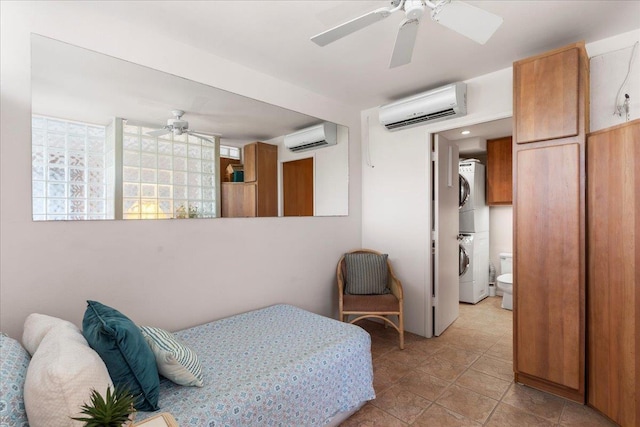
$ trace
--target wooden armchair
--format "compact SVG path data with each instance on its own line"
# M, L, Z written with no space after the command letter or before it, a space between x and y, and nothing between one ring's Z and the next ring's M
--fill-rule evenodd
M387 258L388 276L388 282L387 286L391 292L389 294L375 295L351 295L345 293L347 272L346 267L345 256L343 255L338 262L337 269L337 278L339 301L339 312L340 320L344 322L348 322L350 316L357 316L348 323L354 323L365 318L375 318L383 320L385 325L390 325L398 331L399 335L400 349L404 349L404 328L403 305L403 291L401 283L394 273L391 265ZM369 253L381 255L379 252L367 249L358 249L348 253ZM391 316L397 317L397 323L391 320Z

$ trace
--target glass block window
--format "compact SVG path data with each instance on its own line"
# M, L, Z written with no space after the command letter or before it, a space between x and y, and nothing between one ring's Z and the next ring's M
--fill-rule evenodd
M215 145L194 136L166 134L159 137L152 137L146 134L152 129L124 124L123 129L123 219L175 218L212 218L216 216L216 188L217 158Z
M42 116L32 115L32 184L33 220L72 220L107 219L106 168L105 142L106 138L106 127L102 126Z
M222 157L236 159L240 160L240 150L238 147L234 147L230 146L220 145L220 157Z

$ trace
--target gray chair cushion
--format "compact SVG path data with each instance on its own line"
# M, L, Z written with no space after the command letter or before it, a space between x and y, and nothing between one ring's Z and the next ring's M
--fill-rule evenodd
M390 293L387 287L388 275L387 254L359 253L345 253L346 275L345 280L346 282L345 293L353 295L377 295Z

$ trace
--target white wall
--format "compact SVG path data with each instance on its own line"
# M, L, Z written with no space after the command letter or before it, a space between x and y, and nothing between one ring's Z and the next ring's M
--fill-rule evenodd
M24 319L32 311L63 317L80 324L87 299L96 299L120 309L138 323L177 329L278 302L291 303L324 315L334 315L336 311L335 264L344 251L361 245L360 162L360 121L358 112L322 96L179 43L160 34L153 34L118 20L106 19L98 13L99 4L87 2L0 2L0 81L1 91L0 134L0 328L16 338L20 336ZM30 133L30 32L40 34L234 92L349 126L350 189L348 217L227 219L179 221L31 222ZM180 52L179 61L172 52Z
M496 269L496 275L501 274L500 265L499 253L504 252L513 253L513 210L512 206L490 206L490 260Z
M630 120L640 118L640 46L635 47L635 58L629 72L629 65L631 58L634 44L640 43L640 29L596 42L587 45L587 51L590 57L590 131L592 132L625 122L626 117L614 115L616 96L628 73L628 80L621 92L617 103L623 102L625 92L630 95Z
M431 318L427 314L427 308L431 306L430 278L431 274L429 245L430 241L431 206L429 202L430 192L429 146L430 134L467 125L508 117L512 115L512 73L510 68L466 81L467 85L468 114L463 117L389 133L379 122L377 107L362 112L363 130L363 193L362 197L363 215L363 246L389 253L390 259L405 289L405 324L407 330L425 336L431 336ZM369 156L373 167L366 165Z

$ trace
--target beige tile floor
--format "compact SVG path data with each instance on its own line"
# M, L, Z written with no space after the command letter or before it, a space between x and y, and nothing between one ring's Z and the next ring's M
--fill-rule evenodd
M405 333L405 350L399 350L397 333L393 329L365 320L359 324L372 335L372 350L376 398L343 423L342 427L362 426L373 427L418 426L446 427L451 426L537 426L570 426L581 427L614 425L588 407L514 383L512 368L512 311L500 309L501 297L490 297L476 305L460 304L460 317L438 338L426 339L410 333Z

